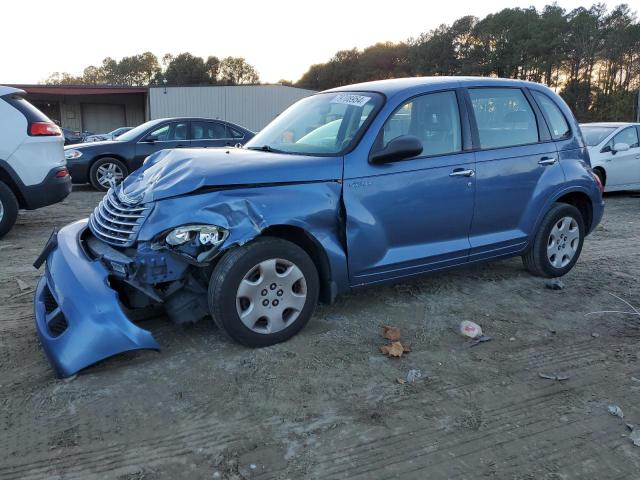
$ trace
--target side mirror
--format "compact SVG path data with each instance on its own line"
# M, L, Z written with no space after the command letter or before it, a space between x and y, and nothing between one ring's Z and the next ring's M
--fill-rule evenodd
M408 135L402 135L391 140L386 147L371 154L370 159L370 163L377 164L389 163L391 162L405 160L416 156L423 152L423 148L421 140L414 136Z
M613 153L629 151L630 147L628 144L624 143L616 143L613 147L612 151Z

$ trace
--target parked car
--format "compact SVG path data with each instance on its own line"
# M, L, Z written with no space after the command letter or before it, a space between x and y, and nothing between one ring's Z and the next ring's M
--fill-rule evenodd
M88 135L84 140L84 142L89 143L89 142L106 141L113 140L134 128L132 127L120 127L108 133Z
M66 128L62 127L61 129L64 140L64 145L72 145L82 143L84 142L86 134Z
M283 342L301 330L309 320L319 299L329 302L350 289L404 279L424 273L504 257L521 256L531 274L558 278L572 269L579 257L585 236L595 229L603 214L602 195L577 124L569 108L555 93L540 84L504 79L432 77L389 80L342 87L314 95L295 103L240 149L175 149L158 152L119 186L111 188L89 218L65 226L45 248L36 265L47 262L46 273L39 282L35 296L36 324L42 343L57 371L66 376L117 352L160 347L151 334L128 320L125 310L162 305L170 319L179 324L194 322L210 315L227 336L246 346L259 347Z
M112 141L87 143L65 148L65 154L73 183L90 183L98 190L106 191L110 186L120 183L131 172L140 167L147 156L160 150L166 149L196 147L221 147L243 144L255 134L240 126L228 122L203 118L166 118L147 122L121 135Z
M63 151L63 138L60 128L24 98L25 92L16 88L0 86L0 161L0 238L10 231L16 221L19 209L35 209L56 203L64 199L71 192L71 179L66 167Z
M640 123L630 123L612 122L610 123L589 123L580 125L584 137L587 144L593 169L600 179L606 192L640 189Z

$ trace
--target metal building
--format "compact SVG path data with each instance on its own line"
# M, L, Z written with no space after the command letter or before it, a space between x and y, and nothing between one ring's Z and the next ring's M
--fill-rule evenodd
M238 124L252 131L259 131L284 110L297 101L314 93L315 91L279 85L249 85L245 86L195 86L173 87L149 87L149 118L153 119L176 116L192 116L214 118L218 118Z

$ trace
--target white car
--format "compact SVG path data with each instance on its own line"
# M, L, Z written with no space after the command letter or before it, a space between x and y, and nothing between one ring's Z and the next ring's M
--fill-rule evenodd
M63 147L64 139L60 128L24 98L25 92L16 88L0 86L0 238L6 234L15 223L19 209L34 209L59 202L71 192L71 178L67 169Z
M588 147L592 167L604 186L606 192L640 189L640 123L632 123L612 122L610 123L589 123L580 125L583 135Z
M85 137L84 142L86 143L102 141L111 141L123 134L132 129L134 127L121 127L108 133L102 134L96 134Z

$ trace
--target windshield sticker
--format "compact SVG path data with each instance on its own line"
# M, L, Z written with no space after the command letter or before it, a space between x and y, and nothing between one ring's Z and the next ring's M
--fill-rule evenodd
M371 98L366 96L361 95L351 94L346 93L344 94L338 94L335 98L331 100L331 103L343 104L356 106L361 107L365 105Z

